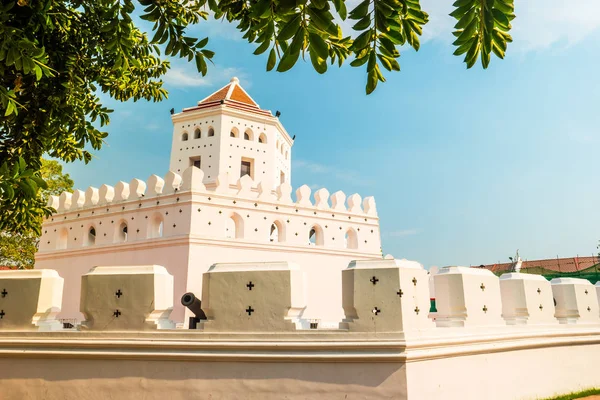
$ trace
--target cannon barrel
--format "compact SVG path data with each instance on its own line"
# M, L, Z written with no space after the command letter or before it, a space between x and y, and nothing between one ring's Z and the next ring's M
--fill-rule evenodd
M206 316L204 312L201 308L201 302L193 293L189 292L183 295L181 299L181 304L186 307L194 314L197 319L206 319Z

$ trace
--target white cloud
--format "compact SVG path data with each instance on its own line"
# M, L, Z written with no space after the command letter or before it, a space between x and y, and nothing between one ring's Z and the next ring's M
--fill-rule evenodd
M511 33L515 42L509 47L516 50L525 52L547 48L558 43L563 43L567 46L575 44L598 29L600 25L600 0L515 0L515 9L516 19L512 21L513 29ZM423 41L438 40L448 43L453 41L452 31L455 20L448 15L452 10L452 0L422 0L422 8L430 14L430 22L423 28Z
M158 131L161 127L158 123L152 122L145 125L145 130Z
M166 88L172 87L183 88L189 88L220 86L224 86L232 77L237 76L240 80L240 82L246 90L252 86L247 74L242 69L230 67L223 68L219 66L209 63L208 72L204 77L197 71L195 63L191 62L190 63L171 60L171 68L163 78Z
M558 42L564 42L567 46L572 45L580 41L600 27L600 2L596 0L520 0L515 2L517 18L513 21L515 45L523 51L546 48Z

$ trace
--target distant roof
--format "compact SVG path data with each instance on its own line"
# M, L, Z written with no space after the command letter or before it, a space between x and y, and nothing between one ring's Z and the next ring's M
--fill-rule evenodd
M5 266L0 266L0 270L10 270L14 269L13 267Z
M182 111L185 112L196 110L223 106L268 116L272 116L271 112L267 110L262 110L260 107L240 85L238 77L232 77L230 83L198 102L196 107L187 108Z
M559 258L552 259L532 260L523 261L521 267L522 270L526 269L539 268L549 271L562 272L575 272L584 270L600 263L598 256L591 256L589 257ZM484 268L490 270L495 273L500 272L510 271L515 263L498 263L500 264L495 264L472 266L476 268Z

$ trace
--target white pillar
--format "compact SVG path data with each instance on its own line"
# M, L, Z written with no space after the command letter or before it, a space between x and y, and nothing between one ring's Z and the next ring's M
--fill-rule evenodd
M501 317L502 307L499 280L490 270L451 266L442 268L434 275L437 315L436 316L436 325L442 327L456 326L471 327L498 326L506 324Z
M560 323L567 324L595 324L600 323L599 303L595 288L588 280L575 278L556 278L551 281L554 298L556 305L556 317Z
M507 273L500 276L500 282L502 305L502 315L508 325L539 324L557 324L558 322L554 316L555 310L553 301L552 288L550 282L542 276L538 275L521 273Z
M97 330L149 330L174 328L174 324L168 319L173 307L173 278L164 267L155 265L135 266L94 267L86 274L82 276L80 309L86 319L82 324L82 329Z
M339 326L355 332L393 332L402 333L406 336L417 335L422 331L436 328L428 316L430 305L429 297L428 274L418 262L403 260L383 259L381 260L355 261L351 262L346 270L342 271L342 285L343 297L342 301L346 319Z
M272 332L296 330L298 320L306 307L304 280L304 274L296 264L285 262L264 262L260 263L243 263L215 264L203 275L202 308L208 319L200 324L205 331L234 332Z
M45 331L62 329L62 324L56 320L56 316L61 310L64 279L58 275L57 271L46 269L37 270L16 270L0 271L0 330L34 330Z

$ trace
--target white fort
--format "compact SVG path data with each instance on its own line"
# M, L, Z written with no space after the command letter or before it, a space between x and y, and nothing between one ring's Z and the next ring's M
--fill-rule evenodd
M349 196L340 191L331 194L324 188L311 195L311 189L304 184L293 193L291 183L291 161L293 141L277 117L257 104L240 85L238 78L232 78L229 84L182 112L172 115L173 135L169 171L163 175L152 175L144 181L139 179L64 193L48 201L58 212L44 222L35 269L55 269L64 279L64 299L60 317L81 320L79 309L81 277L96 266L163 265L174 278L174 310L171 317L175 322L184 322L184 309L178 300L184 292L191 292L201 296L203 275L214 263L251 262L295 262L305 274L308 304L302 317L337 324L343 317L340 275L352 260L381 259L380 229L374 199L353 194Z
M546 280L543 276L513 272L498 277L484 269L449 266L428 273L419 262L381 257L379 224L373 199L320 189L313 194L306 185L296 190L294 199L289 179L292 141L276 117L261 109L233 78L229 85L173 117L174 128L170 170L166 175L62 194L49 202L58 212L45 221L35 271L0 271L0 397L13 399L40 398L54 400L88 398L92 392L101 398L187 399L191 397L236 398L266 400L320 398L427 400L534 399L598 386L600 380L591 363L600 357L600 284L573 278ZM180 300L181 295L190 312L187 321ZM435 297L435 308L430 311L430 297ZM57 318L78 319L74 324Z

